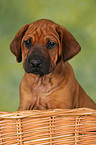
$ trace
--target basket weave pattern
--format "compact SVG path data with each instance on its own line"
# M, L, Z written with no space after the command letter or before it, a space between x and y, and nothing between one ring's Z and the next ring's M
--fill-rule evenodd
M78 145L76 144L83 145L96 145L96 110L94 110L86 108L81 108L77 109L68 110L64 109L59 109L42 111L38 110L27 111L20 111L11 113L5 112L0 112L0 145L23 145L21 144L33 145Z

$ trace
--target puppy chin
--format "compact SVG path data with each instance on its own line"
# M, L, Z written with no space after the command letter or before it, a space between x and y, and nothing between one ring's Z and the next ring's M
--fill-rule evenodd
M24 69L26 73L30 73L36 75L41 75L39 76L45 75L47 75L51 72L48 70L41 70L43 69L39 70L41 69L37 70L39 69L26 68Z

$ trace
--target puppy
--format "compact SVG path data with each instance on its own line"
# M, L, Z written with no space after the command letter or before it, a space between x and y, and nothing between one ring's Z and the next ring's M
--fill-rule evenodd
M35 22L23 26L16 35L12 42L10 46L12 53L16 56L17 62L21 62L23 58L23 64L25 72L25 73L20 85L20 101L19 110L43 109L66 108L70 109L72 108L85 107L92 108L96 109L96 104L92 101L79 84L74 75L74 74L73 70L71 66L68 62L68 60L72 58L77 54L78 54L80 50L80 46L73 36L68 31L65 27L59 25L49 20L45 19L42 19Z

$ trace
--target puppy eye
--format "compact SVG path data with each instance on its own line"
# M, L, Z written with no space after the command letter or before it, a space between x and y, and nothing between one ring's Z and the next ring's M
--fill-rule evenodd
M23 42L28 49L31 45L31 40L29 39L30 40L26 40Z
M47 48L50 49L54 48L56 44L57 43L51 42L50 42L47 44Z

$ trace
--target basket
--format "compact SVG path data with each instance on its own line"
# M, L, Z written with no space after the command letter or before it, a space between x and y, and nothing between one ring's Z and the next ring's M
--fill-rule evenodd
M0 112L0 145L20 145L24 144L29 145L78 145L76 144L83 145L96 145L96 110L85 108L80 108L76 109L70 109L72 110L60 109L41 111L39 110L19 111L11 113L5 112Z

